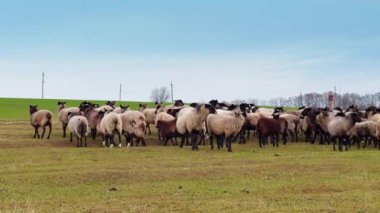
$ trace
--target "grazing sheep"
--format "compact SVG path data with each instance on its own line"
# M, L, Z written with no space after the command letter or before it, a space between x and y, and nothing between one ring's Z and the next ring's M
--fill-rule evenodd
M245 123L243 127L247 132L247 140L249 140L250 135L250 131L256 131L258 122L259 121L261 117L259 113L247 113L246 115L246 119Z
M158 124L157 126L158 121L171 121L176 119L176 118L166 112L161 112L156 115L155 121L155 125L157 129L159 130ZM159 140L161 140L160 130L159 132L158 130L158 134Z
M133 138L136 138L136 146L138 146L140 141L141 141L143 146L147 146L146 145L144 138L146 129L146 126L145 117L143 113L138 111L128 111L122 114L121 115L121 119L123 124L122 129L122 134L126 137L127 145L128 146L133 146Z
M165 140L164 145L165 147L170 139L173 145L178 145L176 144L178 143L173 141L173 137L177 137L180 136L180 135L177 130L176 125L176 119L167 121L163 120L158 120L156 125L158 130L159 135Z
M369 139L371 143L372 140L377 140L376 132L377 126L376 122L370 121L363 121L365 122L361 122L355 123L355 124L351 130L350 130L348 135L351 137L354 143L357 143L358 148L360 149L360 143L363 139L365 142L362 148L365 148L368 142ZM379 148L380 150L380 145Z
M289 114L285 113L280 115L280 118L283 118L287 120L288 124L288 131L290 135L292 138L292 142L298 142L298 127L300 122L299 118L295 115L293 114Z
M317 108L307 107L302 112L300 116L300 125L301 129L304 133L306 137L306 142L311 142L311 144L314 144L315 141L318 134L319 135L321 133L320 128L316 121L316 117L318 113L318 109Z
M365 116L367 119L375 122L380 122L380 116L379 109L378 109L375 107L370 107L366 109Z
M77 107L73 107L65 108L65 106L66 102L63 102L59 101L57 106L58 118L61 123L62 123L63 133L63 138L67 137L66 136L66 130L68 123L68 117L69 113L79 113L80 109Z
M253 112L259 113L261 117L270 118L272 118L272 114L274 113L274 109L262 108L258 108Z
M145 117L145 121L147 124L147 126L146 127L149 132L149 135L151 135L150 123L151 125L155 125L155 123L156 115L161 112L163 112L165 111L165 107L163 104L159 103L156 102L156 108L147 108L147 105L145 104L139 104L139 111L143 113Z
M226 138L226 145L228 149L228 152L232 152L232 145L231 147L233 137L237 136L240 132L243 125L245 121L245 117L242 114L240 110L238 111L229 111L233 113L233 116L229 115L217 114L210 114L207 118L207 130L210 137L210 141L211 149L213 149L213 137L216 136L217 140L218 149L223 148L224 138Z
M184 144L185 136L191 135L191 139L192 149L194 151L198 149L198 145L197 138L198 134L204 129L204 124L206 119L209 114L215 114L215 108L209 104L201 104L203 105L199 105L195 108L189 107L191 108L185 108L180 111L178 117L176 126L178 131L182 136L181 144L180 147L182 148Z
M268 137L270 137L272 142L273 146L279 146L278 141L279 143L279 138L280 134L282 135L284 142L285 145L286 143L286 137L288 125L287 121L283 118L279 118L279 115L273 115L273 118L267 118L263 117L258 121L257 130L259 138L259 145L261 149L262 145L266 142Z
M69 112L68 120L69 118L68 126L70 130L70 142L72 142L73 138L73 134L75 134L77 138L77 147L81 147L83 146L82 141L84 137L85 147L87 147L87 135L89 134L90 130L89 125L87 119L83 116L82 116L77 113L73 113Z
M97 133L97 126L101 125L100 124L100 119L101 121L99 114L102 113L100 112L105 113L105 111L96 110L98 109L94 104L87 102L82 102L79 107L84 116L88 120L90 129L91 129L91 135L93 140L95 140Z
M125 113L123 112L128 111L130 106L129 105L125 106L120 105L120 106L115 108L113 111L114 112L120 114Z
M114 136L115 132L118 136L119 142L119 147L121 147L121 143L122 123L121 117L119 114L112 112L107 112L101 120L100 125L100 132L103 136L105 140L102 144L107 147L110 145L111 148L115 145L114 140Z
M346 151L347 151L350 144L349 132L351 129L355 124L356 123L361 121L357 113L351 113L347 115L343 113L339 113L331 119L327 126L328 130L328 132L330 135L333 142L333 149L335 150L336 139L340 140L339 141L339 150L342 151L342 146L344 142L346 146Z
M50 138L52 127L53 121L52 119L53 115L51 111L45 110L38 110L37 105L35 106L30 105L29 108L31 125L35 128L34 138L38 137L39 139L40 137L38 130L40 126L41 127L43 128L42 136L41 134L41 139L43 139L45 134L46 128L47 125L49 128L49 132L47 138L47 139L51 139Z

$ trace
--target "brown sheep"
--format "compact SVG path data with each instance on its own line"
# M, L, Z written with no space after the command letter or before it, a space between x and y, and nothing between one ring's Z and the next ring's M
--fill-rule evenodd
M261 118L258 123L257 128L257 130L259 138L259 141L260 149L264 143L265 141L266 143L267 138L270 137L272 142L273 146L279 146L278 144L280 133L283 137L284 143L285 146L286 142L286 138L288 126L287 120L283 118L279 118L279 115L273 115L274 118Z
M30 105L29 108L31 125L33 126L35 130L34 137L35 139L37 135L37 137L40 138L39 131L38 133L38 128L41 127L43 128L43 132L41 136L41 139L43 139L45 134L46 128L47 125L49 128L49 132L47 138L47 139L51 139L50 138L52 127L52 123L53 123L52 119L53 115L51 111L45 110L39 110L38 111L37 106L34 106Z

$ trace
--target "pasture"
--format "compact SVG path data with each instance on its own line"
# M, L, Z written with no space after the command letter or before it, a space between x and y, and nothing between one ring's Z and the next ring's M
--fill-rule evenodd
M210 146L200 146L200 151L192 152L190 147L179 148L171 146L163 147L154 128L152 136L146 136L148 147L125 147L125 141L123 137L123 148L102 148L100 138L95 141L89 140L89 148L77 148L75 141L71 144L67 138L63 139L61 127L55 115L55 123L51 140L32 139L33 130L28 121L28 104L38 104L40 109L49 109L56 114L56 100L0 99L0 211L30 212L34 211L39 212L166 212L170 211L181 212L345 212L380 212L380 151L371 147L359 150L352 146L349 152L333 152L332 146L303 143L293 143L277 148L269 146L260 150L256 139L252 139L243 145L233 144L233 152L228 154L226 150L210 150ZM80 101L70 101L67 106L78 106ZM132 108L136 109L138 103L130 101Z

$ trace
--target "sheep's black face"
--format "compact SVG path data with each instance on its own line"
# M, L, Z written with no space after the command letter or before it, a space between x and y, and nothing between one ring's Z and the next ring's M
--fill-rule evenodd
M284 112L284 110L282 106L280 107L276 107L274 111L277 112Z
M216 112L216 111L215 107L209 104L205 104L205 106L209 111L210 114L215 114Z
M273 116L273 118L277 120L278 118L279 120L280 115L276 113L271 115Z
M237 109L237 106L233 104L229 106L227 110L231 111L235 109L236 107Z
M184 106L184 102L181 100L176 100L174 104L175 107L180 107Z
M58 101L57 105L63 105L67 103L65 102Z
M198 103L192 103L191 102L190 107L197 108L198 107Z
M219 102L217 101L219 100L213 100L209 101L209 103L210 104L215 107Z
M38 111L37 106L37 105L34 106L32 105L29 106L30 112L30 114L32 114Z
M305 108L302 112L300 118L302 119L306 116L308 116L312 109L310 108Z
M358 122L361 122L361 119L358 113L351 113L350 115L351 119L354 124Z

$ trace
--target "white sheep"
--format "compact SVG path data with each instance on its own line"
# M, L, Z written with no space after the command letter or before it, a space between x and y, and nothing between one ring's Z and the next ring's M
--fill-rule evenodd
M216 112L214 107L209 104L201 104L203 105L199 105L195 108L185 108L180 111L178 117L176 126L177 126L178 133L182 135L182 139L180 147L182 148L184 144L185 136L190 135L191 137L192 150L194 151L198 149L198 146L197 137L200 132L204 130L204 123L206 119L209 114L213 114Z
M274 109L264 108L258 108L255 112L260 114L262 118L263 117L267 118L271 118L273 117L272 114L274 113Z
M110 113L105 114L100 123L100 127L99 129L105 140L103 143L104 147L110 145L111 148L115 145L114 140L114 136L115 132L118 136L119 140L119 147L121 147L121 140L122 126L122 122L121 118L119 114L112 112L108 112Z
M360 148L360 144L361 140L365 139L365 145L364 143L363 148L365 148L368 142L368 139L370 139L370 141L377 138L376 132L377 130L377 123L373 121L363 121L365 122L361 122L355 123L354 127L349 131L349 135L357 144L358 148Z
M298 142L298 127L300 123L300 119L295 115L293 114L289 114L285 113L280 115L280 118L285 118L288 123L288 131L292 138L292 142Z
M81 110L77 107L70 107L66 108L65 106L66 102L63 102L59 101L57 106L58 118L62 125L63 131L63 136L65 139L66 135L66 130L68 123L68 117L69 113L79 113L80 111Z
M112 111L119 114L125 113L124 112L128 111L130 106L129 105L125 106L119 105L121 106L117 107Z
M358 115L357 113L351 113L347 115L343 113L339 113L331 119L327 126L328 132L330 135L333 142L333 149L335 150L336 139L340 140L339 141L339 150L342 151L342 147L344 141L345 143L347 152L349 144L350 143L349 132L356 122L360 122L361 120Z
M147 105L145 104L140 104L139 107L139 111L143 113L145 117L145 121L147 124L147 129L149 132L149 136L151 133L150 125L155 125L155 123L156 115L161 112L163 112L165 111L165 107L164 105L160 103L156 103L156 108L147 108Z
M84 137L85 147L87 147L87 135L89 134L90 130L89 124L87 119L83 116L75 114L69 113L69 119L68 126L70 130L70 142L72 142L73 138L73 134L75 134L77 138L77 147L82 147L82 141ZM79 144L80 142L80 146Z
M122 134L126 137L127 145L128 146L133 146L133 138L136 138L136 145L138 146L139 142L141 141L143 146L147 146L144 139L146 127L145 117L143 113L138 111L128 111L122 114L121 115L121 119L123 124L122 127Z
M207 127L208 133L210 136L210 143L212 150L213 148L213 136L217 136L217 141L218 149L222 148L223 146L223 141L225 137L226 139L226 145L228 149L228 152L232 152L232 148L231 145L233 137L237 136L241 130L242 127L245 121L245 119L241 112L237 112L231 111L234 115L233 116L220 114L210 114L207 118Z
M52 119L53 115L51 111L45 110L39 110L38 111L37 106L34 106L30 105L29 108L31 125L35 128L34 138L38 137L39 139L40 137L38 130L40 126L41 127L43 128L43 132L41 136L42 140L44 137L47 125L49 128L49 132L47 138L47 139L51 139L50 138L52 127L53 121Z

